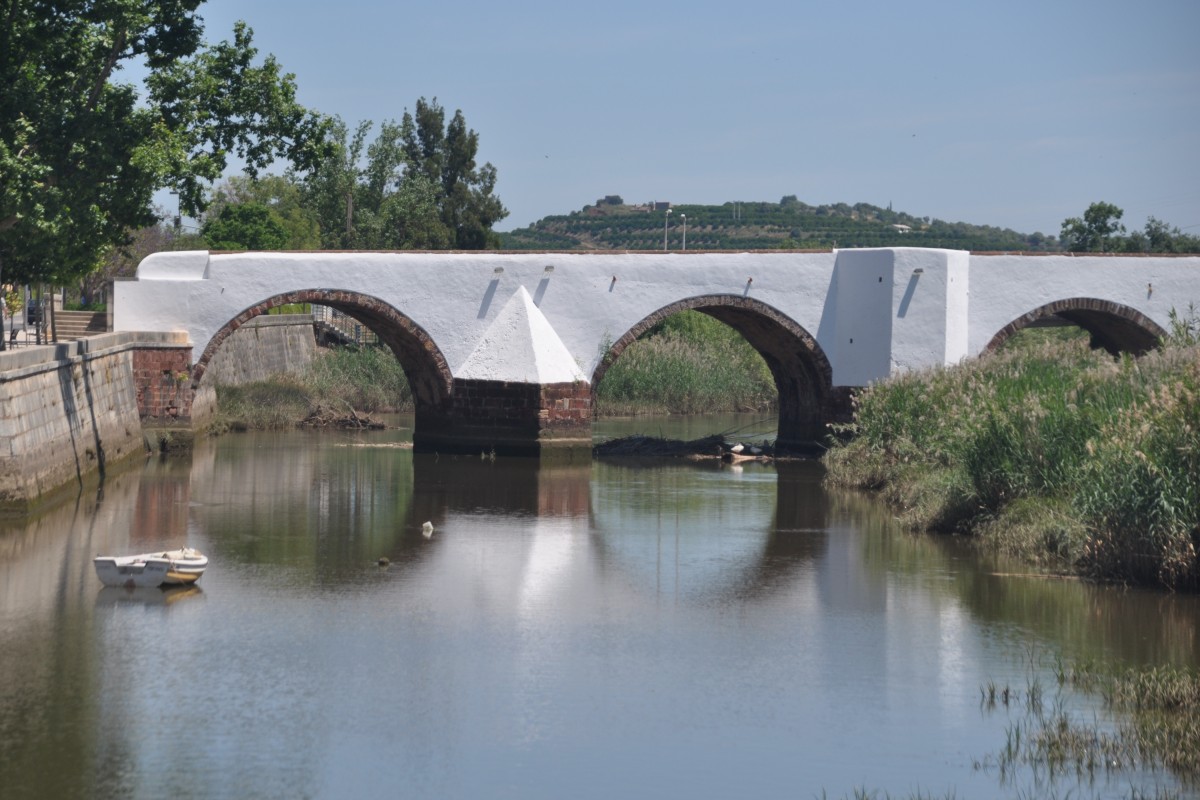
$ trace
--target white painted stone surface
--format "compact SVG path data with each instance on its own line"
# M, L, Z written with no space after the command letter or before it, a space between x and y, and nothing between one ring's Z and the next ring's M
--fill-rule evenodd
M1047 256L1035 258L999 255L971 256L971 319L968 348L972 355L984 348L996 332L1025 313L1048 303L1067 298L1088 297L1114 302L1136 309L1165 329L1169 329L1168 315L1173 308L1183 314L1191 302L1200 313L1200 257L1151 257Z
M481 361L470 357L484 342L511 297L522 287L581 373L590 378L610 344L659 309L688 298L709 295L749 296L778 310L814 336L832 365L834 385L863 385L896 372L937 364L949 364L980 352L998 331L1017 317L1051 302L1080 296L1107 300L1133 308L1167 329L1169 310L1200 304L1200 257L975 256L961 251L899 248L808 253L673 252L660 254L483 252L461 253L159 253L143 261L136 279L115 284L114 326L117 331L186 331L198 358L214 334L244 310L268 298L293 290L328 289L356 292L387 302L430 334L456 376L481 375ZM508 354L517 363L529 356L518 348ZM494 348L487 358L503 358Z
M466 379L544 384L565 383L587 380L545 317L536 306L527 290L521 285L505 305L462 366L453 372L458 377Z

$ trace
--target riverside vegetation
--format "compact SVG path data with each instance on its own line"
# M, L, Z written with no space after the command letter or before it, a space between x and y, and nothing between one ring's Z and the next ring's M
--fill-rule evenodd
M597 388L595 413L599 416L631 416L643 414L694 414L712 412L772 410L778 400L774 380L764 360L736 331L718 320L696 311L683 311L662 321L625 350L607 372Z
M1162 348L1137 359L1090 349L1085 340L1033 336L998 353L952 367L914 372L876 384L856 396L854 422L836 429L838 440L825 457L829 483L877 491L899 511L899 520L910 528L976 534L981 543L1058 573L1195 591L1200 586L1200 322L1192 309L1187 316L1172 315L1172 335Z
M1028 679L1024 688L990 683L980 687L981 706L987 713L1002 709L1024 713L1009 724L1004 745L998 753L976 762L976 769L996 770L1003 781L1024 765L1049 780L1066 774L1090 780L1099 775L1134 769L1167 769L1191 787L1200 779L1200 677L1194 669L1166 666L1118 670L1099 668L1092 664L1067 665L1058 657L1053 669L1058 691L1050 696L1035 676ZM1071 713L1065 693L1068 689L1101 697L1106 709L1117 714L1115 728ZM1179 797L1177 792L1159 789L1153 796L1132 790L1130 797Z
M762 357L728 326L698 312L686 311L666 319L625 350L620 359L608 371L597 393L596 414L603 416L772 410L777 399L773 379ZM332 348L322 353L305 373L232 387L218 387L218 415L214 430L285 429L307 420L323 420L356 412L412 411L414 402L404 372L390 351L378 346Z

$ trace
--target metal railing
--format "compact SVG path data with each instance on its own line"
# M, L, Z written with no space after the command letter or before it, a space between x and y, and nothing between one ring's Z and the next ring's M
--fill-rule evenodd
M332 338L347 344L351 343L360 345L377 344L379 339L374 332L357 320L335 309L325 306L312 304L313 325L322 330Z

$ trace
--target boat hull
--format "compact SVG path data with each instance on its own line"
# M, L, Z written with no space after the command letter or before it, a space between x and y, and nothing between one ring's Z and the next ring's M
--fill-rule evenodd
M208 564L208 558L190 547L178 550L149 553L130 556L98 556L93 560L97 576L104 585L129 588L168 586L193 584L201 577Z

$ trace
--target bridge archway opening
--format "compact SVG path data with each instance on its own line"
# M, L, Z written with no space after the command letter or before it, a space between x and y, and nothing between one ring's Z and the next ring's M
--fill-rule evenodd
M761 355L771 374L778 397L778 425L777 446L783 450L809 451L819 448L826 435L826 424L834 417L835 403L830 362L814 337L800 325L769 305L740 295L708 295L682 300L659 309L638 322L610 346L593 373L591 383L594 408L597 391L605 374L628 347L662 321L682 311L693 310L706 314L735 330Z
M302 304L326 306L356 320L375 334L381 343L389 348L400 363L411 389L419 423L422 413L441 409L447 403L452 387L452 377L446 361L439 348L422 328L391 305L375 297L356 292L324 289L311 289L284 293L267 298L242 311L217 331L192 369L192 386L198 386L208 366L226 339L247 322L280 306Z
M1157 347L1167 333L1162 327L1135 309L1116 303L1090 298L1071 298L1053 302L1039 307L1010 322L995 335L984 349L988 353L997 351L1023 331L1038 329L1073 326L1087 333L1092 348L1101 348L1114 355L1125 353L1139 356Z

